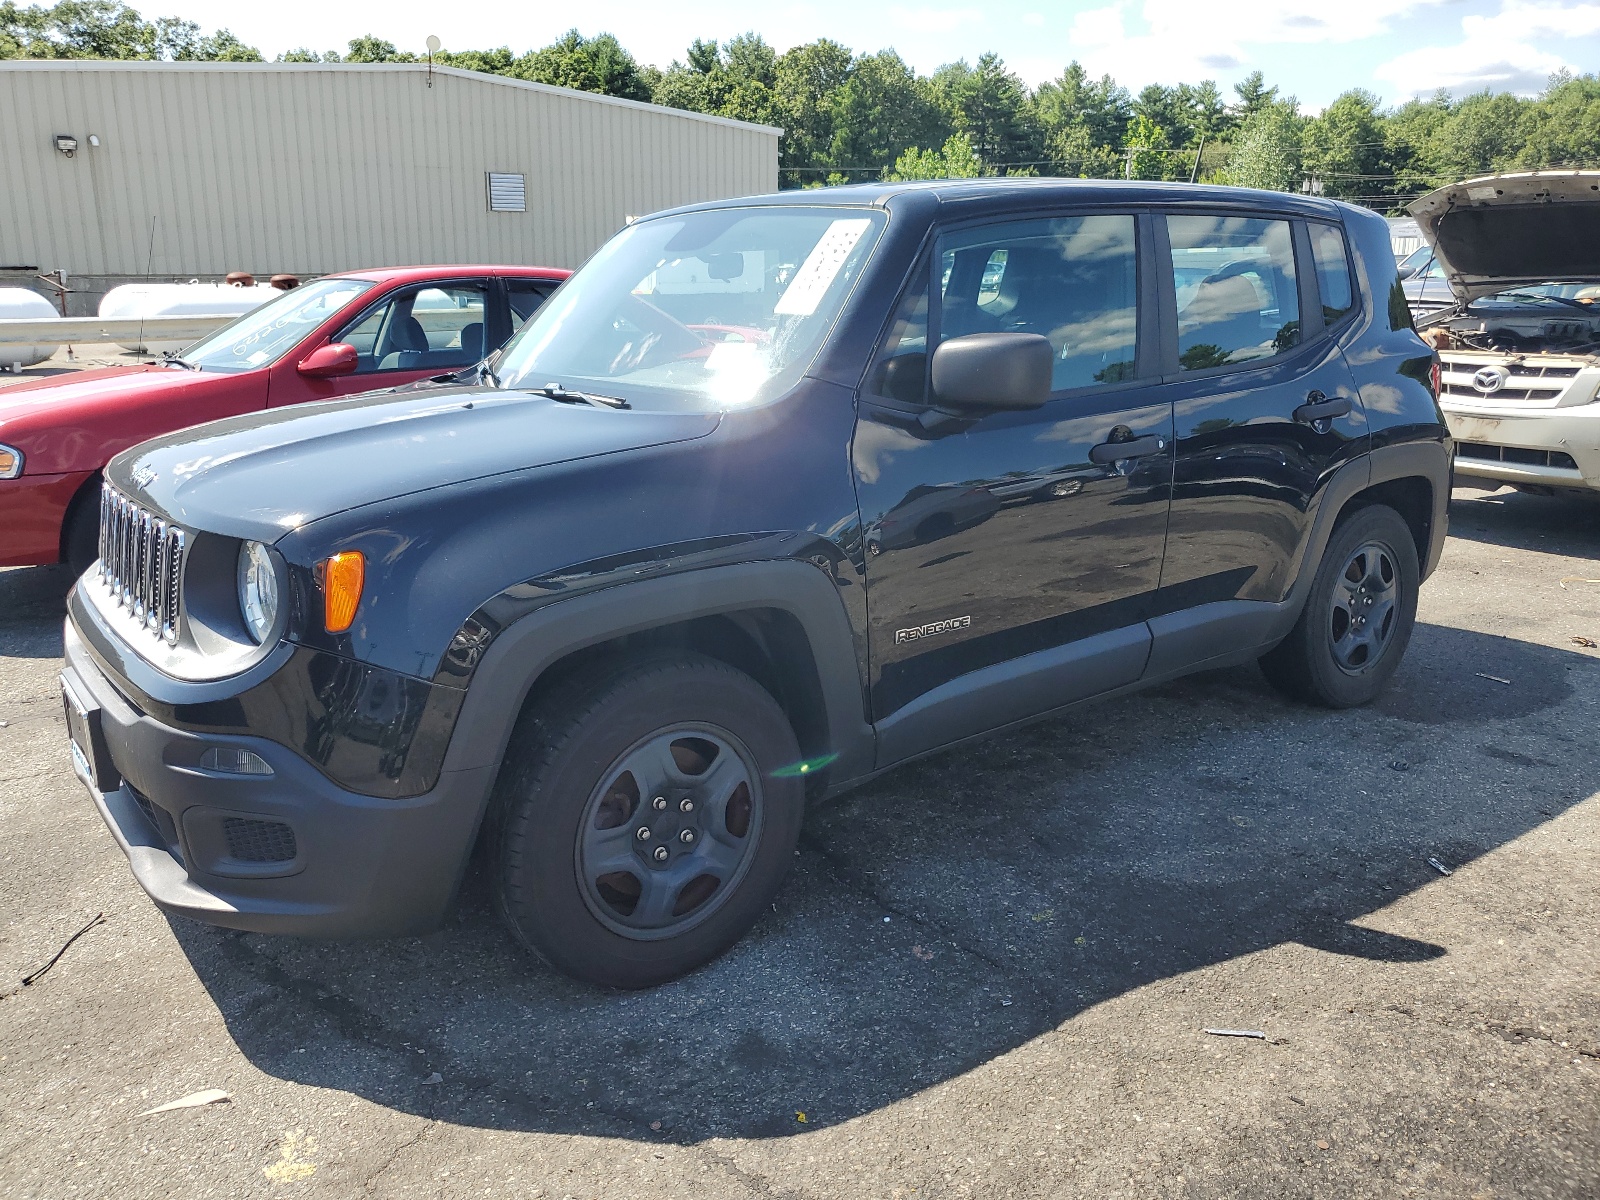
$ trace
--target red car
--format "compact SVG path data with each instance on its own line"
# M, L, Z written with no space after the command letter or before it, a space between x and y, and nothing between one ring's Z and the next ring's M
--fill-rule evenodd
M81 572L97 553L99 474L110 458L130 446L169 431L248 412L390 387L470 367L500 347L570 272L561 269L490 266L430 266L357 271L326 276L275 298L160 364L102 369L0 389L0 567L67 562Z

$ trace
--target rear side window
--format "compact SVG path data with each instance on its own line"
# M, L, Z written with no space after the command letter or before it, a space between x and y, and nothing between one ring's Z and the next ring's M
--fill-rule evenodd
M1354 308L1354 292L1351 271L1344 239L1337 227L1311 221L1308 225L1324 321L1331 326Z
M1287 351L1301 343L1300 318L1291 222L1285 220L1213 216L1171 216L1167 218L1177 305L1179 363L1183 371L1196 371L1266 359Z
M507 281L508 300L512 313L512 327L517 329L532 315L554 289L557 284L552 283L513 279Z

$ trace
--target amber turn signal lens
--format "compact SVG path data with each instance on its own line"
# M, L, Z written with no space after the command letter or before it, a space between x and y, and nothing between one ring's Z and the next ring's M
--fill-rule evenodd
M319 563L318 575L323 588L325 628L329 632L335 633L347 631L352 624L361 599L364 585L364 557L360 551L343 551Z

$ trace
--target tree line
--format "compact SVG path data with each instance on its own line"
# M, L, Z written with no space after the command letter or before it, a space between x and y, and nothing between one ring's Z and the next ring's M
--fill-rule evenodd
M779 53L754 32L721 43L697 39L665 69L639 63L611 33L587 38L574 29L548 46L516 54L508 47L440 52L435 63L781 127L780 172L783 187L809 187L867 180L1022 175L1188 180L1320 193L1392 212L1417 195L1461 178L1502 170L1600 166L1600 76L1558 74L1537 98L1485 91L1457 98L1444 91L1388 108L1370 91L1348 90L1314 116L1255 71L1225 95L1214 81L1147 86L1135 94L1108 76L1093 78L1074 60L1057 77L1033 89L992 52L920 75L891 49L862 54L826 38ZM261 61L263 56L224 29L204 37L195 23L169 17L149 21L116 0L65 0L51 7L0 2L0 57ZM372 35L353 39L343 51L300 49L278 56L286 62L414 62L423 58Z

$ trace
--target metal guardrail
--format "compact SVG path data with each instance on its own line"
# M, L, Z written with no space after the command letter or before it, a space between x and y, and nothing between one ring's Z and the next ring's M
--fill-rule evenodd
M157 342L194 341L235 320L239 314L215 316L191 315L138 318L98 318L0 319L0 342L45 344L94 343L101 342L129 344Z

